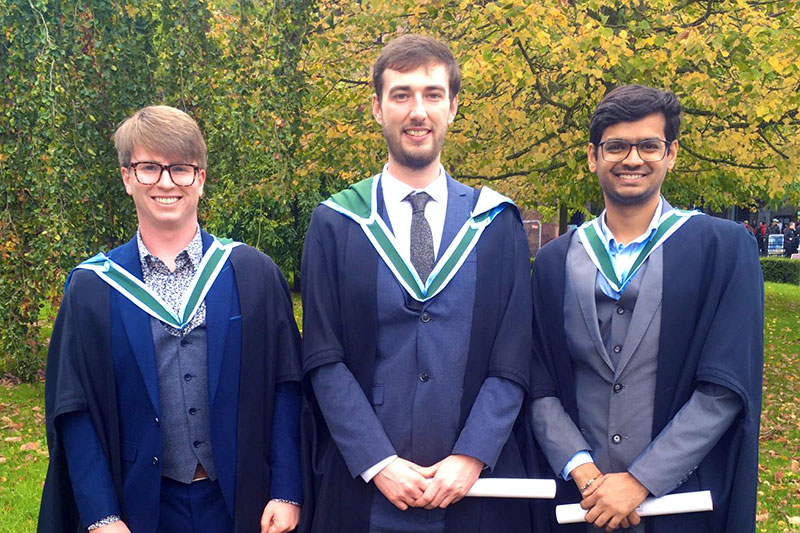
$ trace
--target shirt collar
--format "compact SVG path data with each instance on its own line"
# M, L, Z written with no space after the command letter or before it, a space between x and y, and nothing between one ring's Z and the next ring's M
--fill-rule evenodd
M199 224L194 236L184 249L176 257L176 264L182 257L186 257L192 266L196 268L202 260L203 253L202 248L202 238ZM151 268L155 260L161 262L159 258L151 254L142 240L139 227L137 228L136 237L140 261L143 269L147 269Z
M381 185L385 204L391 203L396 204L401 202L412 192L425 192L430 195L433 200L441 204L446 205L447 199L447 183L446 174L442 165L439 165L439 175L429 184L423 189L416 189L394 177L388 170L388 163L384 168L381 177Z
M659 202L652 218L645 232L626 245L626 247L648 241L657 230L661 218L664 201L663 197L659 197ZM620 247L610 230L607 226L605 221L606 215L605 209L600 216L601 239L604 245L607 250L615 250Z

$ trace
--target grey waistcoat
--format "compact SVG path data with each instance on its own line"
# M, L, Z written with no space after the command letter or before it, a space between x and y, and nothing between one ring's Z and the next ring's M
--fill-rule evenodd
M163 444L162 463L162 475L184 483L191 483L198 463L202 465L212 480L217 479L211 448L207 375L207 336L205 324L195 328L182 338L170 334L157 319L150 318L156 356L161 407L161 423Z
M650 257L618 302L598 293L596 287L597 270L585 252L576 233L568 250L564 306L567 341L573 360L581 432L593 449L592 455L603 472L623 472L647 447L651 441L659 339L660 333L663 267L663 248L658 248Z

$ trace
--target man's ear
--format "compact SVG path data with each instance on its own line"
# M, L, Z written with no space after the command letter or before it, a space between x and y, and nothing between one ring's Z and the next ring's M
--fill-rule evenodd
M590 171L594 173L597 167L596 157L597 155L597 151L595 145L590 142L587 149L587 155L588 167Z
M126 193L130 195L132 194L132 188L133 186L132 181L136 178L132 174L130 167L120 167L121 176Z
M677 155L678 151L678 143L677 138L670 143L669 147L669 151L667 155L667 166L668 170L672 170L676 162Z
M448 120L448 124L452 124L456 116L458 107L458 94L450 101L450 106Z
M381 109L380 100L377 94L372 94L372 110L373 116L378 123L378 124L382 125L382 113Z

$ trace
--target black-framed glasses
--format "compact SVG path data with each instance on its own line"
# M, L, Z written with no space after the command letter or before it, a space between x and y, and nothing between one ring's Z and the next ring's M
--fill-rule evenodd
M154 185L159 181L164 170L166 170L170 178L175 185L183 187L189 187L193 184L200 166L186 163L180 163L165 165L156 162L146 161L139 162L132 162L128 165L133 169L136 178L138 182L144 185Z
M609 140L598 144L603 159L608 162L619 162L625 160L630 153L632 148L636 148L640 159L647 162L655 162L663 160L669 150L669 142L661 139L646 139L636 143L632 143L622 140Z

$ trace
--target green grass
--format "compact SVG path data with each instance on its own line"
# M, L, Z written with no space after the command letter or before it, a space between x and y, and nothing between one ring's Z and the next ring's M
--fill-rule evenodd
M797 400L800 395L800 383L798 376L800 372L800 287L786 284L766 283L764 391L761 424L759 480L759 503L758 508L759 532L800 531L800 429L800 407Z
M762 415L759 478L758 529L760 533L800 532L800 401L800 296L800 287L784 284L766 283L766 292L764 403ZM43 385L0 385L0 533L23 533L35 531L41 488L47 466L43 411ZM296 318L300 321L299 297L295 297L293 303Z
M44 424L44 403L43 398L44 388L42 384L0 385L0 532L14 533L35 532L42 486L47 466L47 455Z

